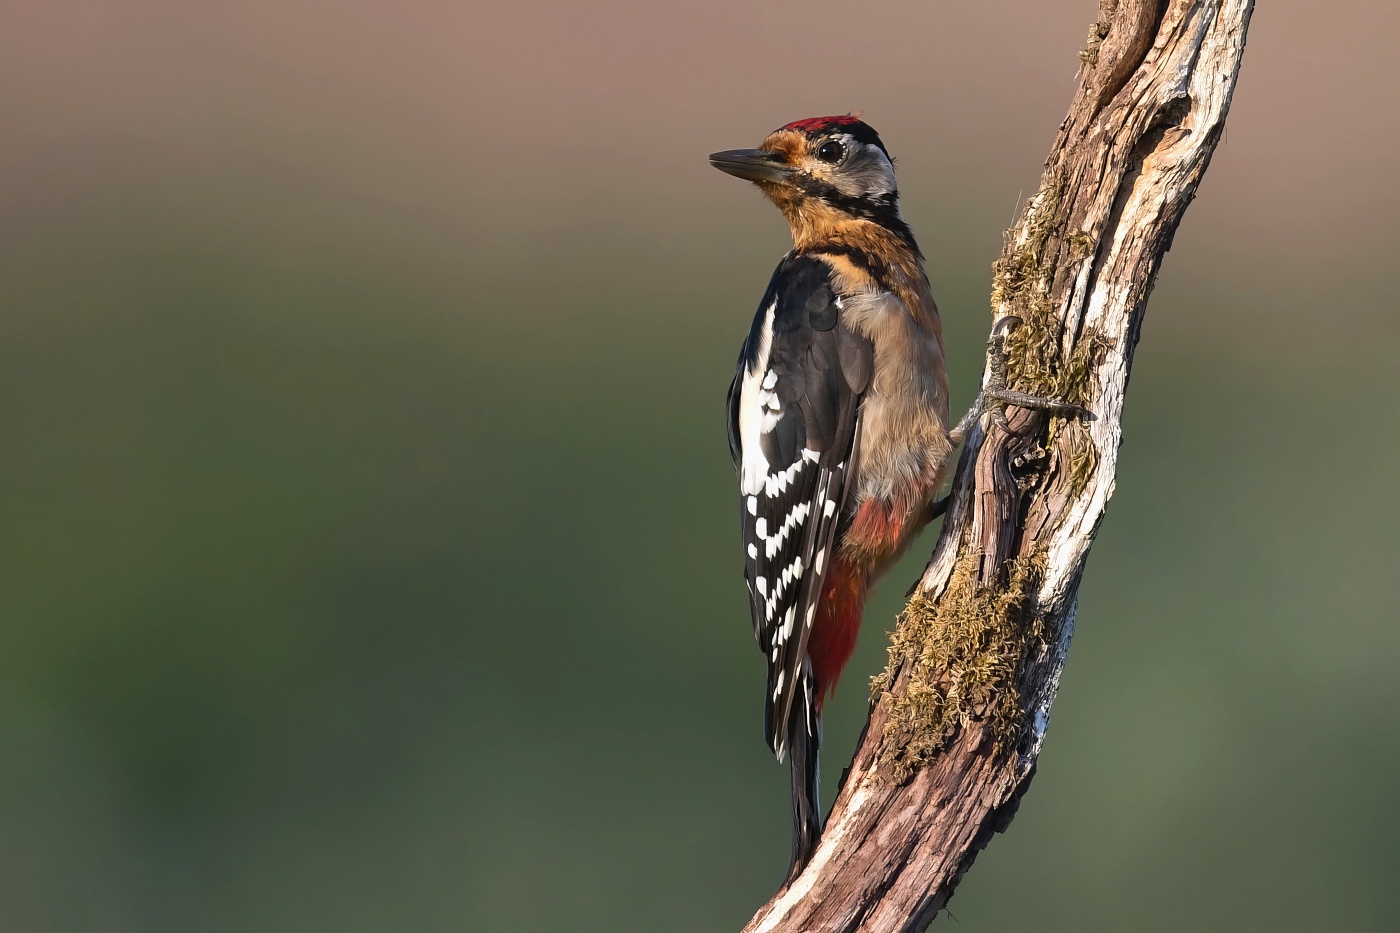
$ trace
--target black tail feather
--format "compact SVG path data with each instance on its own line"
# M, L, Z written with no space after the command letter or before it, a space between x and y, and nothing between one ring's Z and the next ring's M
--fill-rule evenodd
M817 688L809 668L803 668L802 687L796 693L787 726L793 824L790 863L785 884L791 883L807 864L819 841L822 829L818 767L821 732L820 718L816 706Z

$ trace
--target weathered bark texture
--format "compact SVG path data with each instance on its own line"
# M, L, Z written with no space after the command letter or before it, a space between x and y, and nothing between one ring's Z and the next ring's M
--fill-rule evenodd
M887 672L876 680L870 720L830 815L822 842L804 873L756 914L745 932L918 931L930 924L992 834L1006 828L1032 776L1072 633L1078 582L1114 483L1124 392L1143 313L1157 270L1219 139L1240 66L1253 0L1102 0L1072 104L1046 165L1040 190L1027 203L994 269L993 318L1018 317L1003 339L1010 388L1082 403L1095 414L1092 420L1067 420L1013 408L1007 413L1013 433L993 424L974 430L961 457L945 522L933 556L895 629Z

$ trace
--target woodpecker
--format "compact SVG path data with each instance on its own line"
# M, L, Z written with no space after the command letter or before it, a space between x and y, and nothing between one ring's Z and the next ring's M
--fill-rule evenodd
M776 757L790 761L793 828L789 881L803 868L821 833L817 770L822 708L853 651L866 597L874 581L895 562L929 517L952 460L948 387L940 320L916 241L901 213L892 158L875 130L854 115L802 119L772 132L758 148L712 153L712 166L757 185L788 219L794 245L775 269L742 349L728 396L729 444L741 487L741 525L754 634L767 659L765 737Z
M917 243L900 210L893 161L876 131L854 115L797 120L772 132L757 149L722 150L708 157L715 168L756 184L787 218L794 245L774 271L742 348L728 395L728 441L739 481L741 527L754 636L766 657L765 734L770 749L790 766L793 827L788 882L802 870L821 836L818 771L822 708L853 652L868 591L944 504L936 498L950 470L953 451L980 416L989 412L1005 428L1004 405L1083 413L1079 407L1009 391L994 378L984 387L971 411L950 430L948 384L940 320Z

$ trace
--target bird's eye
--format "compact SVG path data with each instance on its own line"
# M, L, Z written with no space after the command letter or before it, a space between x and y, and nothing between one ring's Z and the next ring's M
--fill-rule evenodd
M840 142L833 140L824 143L820 146L816 153L819 160L827 163L834 164L840 162L845 154L845 148Z

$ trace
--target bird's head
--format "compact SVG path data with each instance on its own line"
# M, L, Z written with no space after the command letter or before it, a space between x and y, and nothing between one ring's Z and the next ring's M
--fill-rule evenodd
M757 149L735 149L710 154L710 164L731 175L754 182L786 215L798 247L818 242L853 224L875 224L913 242L899 209L897 188L892 160L876 131L853 114L805 119L790 123L771 133Z

